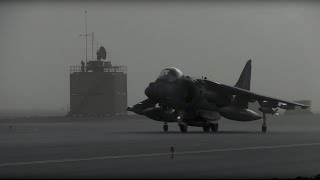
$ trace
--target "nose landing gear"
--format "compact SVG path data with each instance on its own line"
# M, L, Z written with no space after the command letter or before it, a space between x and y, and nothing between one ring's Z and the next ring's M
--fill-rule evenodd
M163 128L164 132L167 132L168 130L168 124L166 123L164 123Z

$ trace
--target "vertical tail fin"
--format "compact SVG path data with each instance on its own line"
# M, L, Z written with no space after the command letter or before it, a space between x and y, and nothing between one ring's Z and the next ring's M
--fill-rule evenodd
M240 89L250 90L251 78L251 60L252 59L248 60L237 82L235 85L235 87L242 88ZM233 100L233 102L232 104L242 108L248 108L248 99L245 97L236 95Z
M235 87L242 88L240 89L250 90L251 78L251 60L252 59L248 60L238 80L236 84L235 83Z

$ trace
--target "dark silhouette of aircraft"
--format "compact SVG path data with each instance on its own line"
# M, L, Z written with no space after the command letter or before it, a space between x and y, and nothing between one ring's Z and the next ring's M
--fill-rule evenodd
M251 60L248 60L236 84L231 86L207 80L207 78L195 79L185 75L178 69L173 67L164 69L160 74L160 76L145 89L145 94L149 98L131 107L126 109L140 115L144 115L154 120L165 122L163 126L164 131L168 131L168 122L177 122L180 127L180 132L187 132L187 126L193 126L202 127L205 132L212 130L214 132L218 131L218 122L221 116L231 120L240 121L253 121L263 118L262 131L267 132L266 118L266 114L277 114L278 108L291 110L298 106L305 109L309 105L284 100L257 94L250 91L251 73ZM263 117L248 108L248 103L258 101L260 105L259 110L263 113Z

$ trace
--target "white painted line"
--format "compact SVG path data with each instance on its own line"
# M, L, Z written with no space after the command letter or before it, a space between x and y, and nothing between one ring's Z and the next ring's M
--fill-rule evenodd
M85 161L102 160L114 159L131 158L146 157L150 157L161 156L170 155L170 153L155 153L151 154L147 154L129 155L109 156L98 157L84 158L67 159L53 160L34 161L25 162L7 163L2 163L1 162L0 167L11 166L27 165L42 164L54 163L73 162Z
M125 155L111 156L94 157L88 158L78 158L70 159L50 160L34 161L24 162L6 163L2 163L1 162L0 167L13 166L30 165L43 164L56 163L73 162L88 161L101 160L118 159L131 158L148 157L165 156L169 156L172 154L170 153L151 153L149 154ZM263 146L249 147L237 148L215 149L204 150L190 151L176 152L173 154L177 155L198 154L204 153L223 152L237 151L252 150L270 149L281 148L303 147L304 146L319 146L320 144L320 143L309 143L305 144L293 144L285 145Z
M252 150L268 149L283 148L297 147L308 146L315 146L320 145L320 143L309 143L305 144L295 144L283 145L265 146L248 147L238 148L234 148L218 149L204 150L192 151L188 151L177 153L174 154L191 154L204 153L221 152L235 151Z

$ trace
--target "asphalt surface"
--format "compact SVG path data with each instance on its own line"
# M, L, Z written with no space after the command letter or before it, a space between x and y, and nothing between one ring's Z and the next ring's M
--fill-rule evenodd
M70 118L62 117L15 119L0 119L0 178L22 178L26 179L43 178L164 178L280 178L313 177L320 173L320 115L313 116L300 116L272 117L268 119L268 132L264 134L261 130L262 120L251 122L238 122L222 119L219 124L219 133L204 133L201 128L189 127L188 133L180 133L178 126L174 123L169 125L169 133L162 132L162 123L139 116L117 117L90 117ZM170 147L174 147L173 158L171 156Z

